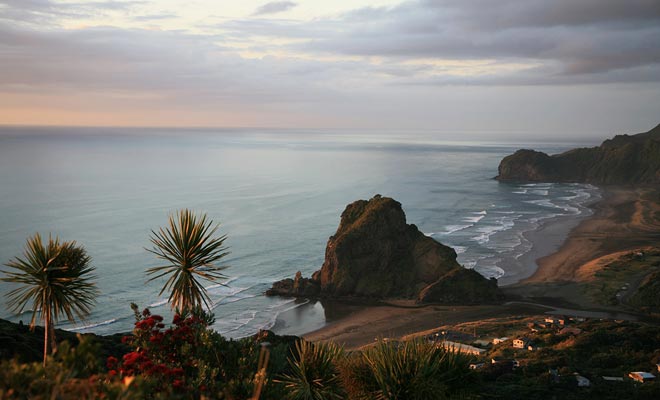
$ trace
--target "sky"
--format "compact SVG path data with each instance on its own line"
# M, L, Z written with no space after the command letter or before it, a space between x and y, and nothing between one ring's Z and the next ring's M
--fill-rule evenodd
M309 0L305 1L161 0L0 0L0 125L12 125L326 128L365 130L419 130L449 132L524 132L530 135L606 135L647 131L660 122L660 0Z

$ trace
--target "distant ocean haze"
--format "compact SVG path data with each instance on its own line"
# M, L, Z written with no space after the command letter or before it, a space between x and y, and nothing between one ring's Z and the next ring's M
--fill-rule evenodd
M500 159L523 146L554 153L576 146L574 142L560 145L535 144L451 143L434 140L430 134L379 135L329 132L241 131L167 131L162 133L135 129L100 131L3 128L0 134L0 262L4 263L21 254L27 237L37 232L56 235L65 240L76 240L88 250L97 269L100 297L92 315L83 323L60 322L59 327L103 334L130 331L134 322L129 305L132 301L157 313L169 315L166 296L157 296L163 282L146 282L145 269L161 264L148 251L150 230L166 225L169 214L184 207L203 212L220 225L220 234L226 234L231 253L223 263L229 265L223 285L208 284L217 320L214 328L229 337L242 337L273 326L280 313L302 306L300 301L262 296L273 281L292 276L299 270L307 277L321 266L328 237L336 231L341 212L348 203L380 194L400 200L409 220L427 235L456 249L460 263L489 277L499 278L501 284L513 283L533 273L533 262L525 259L533 244L524 234L557 217L572 220L590 213L585 205L599 195L593 186L572 184L513 184L494 181ZM29 321L29 315L11 315L3 297L0 318ZM13 287L0 282L2 297Z

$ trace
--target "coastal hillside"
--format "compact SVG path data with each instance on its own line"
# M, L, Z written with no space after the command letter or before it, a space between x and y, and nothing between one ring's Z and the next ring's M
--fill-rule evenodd
M321 297L332 298L361 297L381 299L388 298L414 299L418 301L449 304L472 304L494 302L502 298L495 280L486 279L476 271L461 267L456 261L456 254L453 249L438 242L420 232L415 225L407 224L401 204L393 199L377 195L369 200L359 200L348 205L342 214L337 232L328 240L323 267L310 278L303 278L299 272L294 279L286 279L275 283L266 294L302 297Z
M501 181L566 182L574 182L598 184L655 184L660 183L660 124L650 131L634 135L618 135L611 139L605 140L599 147L573 149L557 155L550 155L538 151L526 149L519 150L513 154L506 157L500 162L497 179Z

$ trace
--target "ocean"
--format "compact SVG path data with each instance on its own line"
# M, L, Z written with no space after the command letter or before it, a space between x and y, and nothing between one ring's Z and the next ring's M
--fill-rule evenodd
M227 337L244 337L265 328L278 328L279 314L323 306L290 299L264 297L263 293L275 281L301 272L307 277L322 266L327 239L337 228L341 212L349 202L379 194L401 201L409 223L414 223L425 234L456 249L459 263L488 277L497 277L501 285L514 283L532 274L534 266L522 261L533 245L524 234L555 218L579 218L591 213L586 205L600 196L595 186L575 184L511 184L492 180L501 158L524 146L554 153L586 143L499 143L447 141L430 132L366 133L340 131L230 130L55 128L0 128L0 263L22 254L26 238L36 233L57 235L63 240L77 240L93 258L100 295L91 317L81 323L58 322L58 328L103 334L131 331L134 322L130 302L149 308L155 313L169 315L166 296L158 296L163 281L146 283L145 269L161 264L147 249L151 230L167 225L168 215L183 207L203 212L220 225L220 234L226 234L231 253L225 260L227 280L221 285L208 285L216 318L215 329ZM0 282L0 318L29 322L29 313L14 315L7 308L4 296L13 286ZM301 329L289 326L279 332L302 334Z

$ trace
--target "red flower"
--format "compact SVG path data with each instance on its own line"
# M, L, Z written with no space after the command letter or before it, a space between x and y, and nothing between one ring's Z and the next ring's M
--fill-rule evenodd
M115 370L109 370L108 373L110 376L115 376L117 375L117 371Z
M106 361L106 365L108 369L112 369L116 366L118 362L117 358L113 357L114 356L109 356Z
M132 353L128 353L123 356L124 366L128 367L135 363L143 358L143 356L142 352L130 352Z

